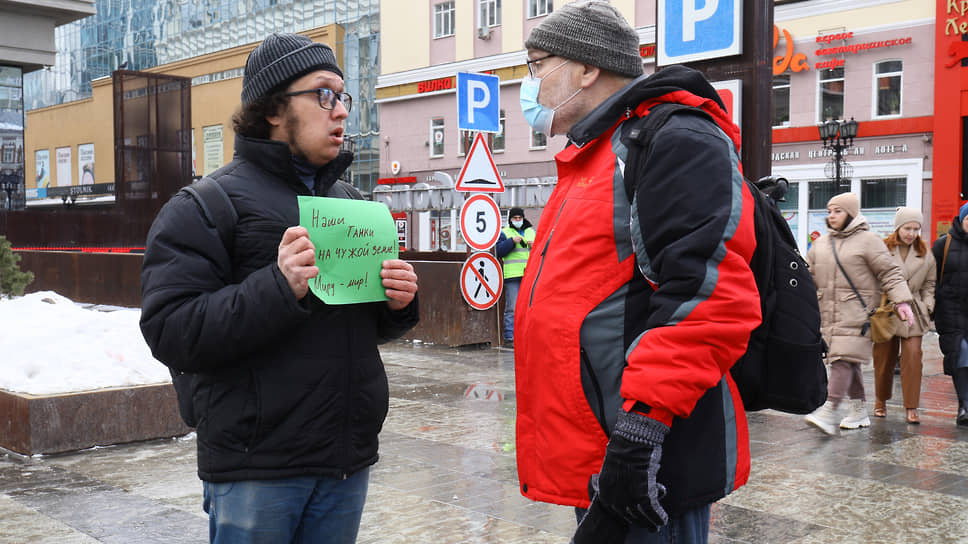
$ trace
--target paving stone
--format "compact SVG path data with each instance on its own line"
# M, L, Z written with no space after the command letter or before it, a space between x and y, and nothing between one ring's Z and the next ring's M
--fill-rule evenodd
M886 418L872 418L872 427L829 437L806 425L801 416L765 411L748 414L753 462L749 484L712 507L711 544L784 544L956 542L968 533L968 517L952 514L968 511L968 430L954 426L956 402L950 380L942 374L936 336L926 338L921 426L905 424L898 379ZM400 342L381 347L391 387L391 409L381 437L381 459L371 472L370 490L358 540L359 544L466 543L537 544L567 542L575 527L574 508L533 502L520 495L515 468L515 392L513 351L502 349L457 349ZM9 453L0 456L0 542L53 544L205 542L208 520L201 508L201 485L196 476L194 434L185 437L96 448L67 454L26 457ZM874 397L870 364L863 371L869 399Z

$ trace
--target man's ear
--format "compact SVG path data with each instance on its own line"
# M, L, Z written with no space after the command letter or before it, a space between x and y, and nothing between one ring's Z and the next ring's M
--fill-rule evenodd
M283 116L281 115L281 111L280 111L273 115L267 115L265 118L271 127L280 127L283 122Z
M589 87L597 81L600 76L602 71L599 67L588 64L583 64L584 70L581 75L581 87L585 88Z

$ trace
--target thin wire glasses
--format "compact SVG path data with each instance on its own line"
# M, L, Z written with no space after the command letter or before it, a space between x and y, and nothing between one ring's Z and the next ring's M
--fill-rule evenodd
M553 54L549 54L542 57L535 59L528 59L526 62L530 78L536 78L536 73L540 68L540 62L552 57L557 56Z
M285 93L285 96L293 96L312 93L318 94L318 102L320 107L325 110L333 110L337 102L341 102L344 106L348 113L352 107L352 98L350 94L343 92L336 92L328 88L318 88L312 89Z

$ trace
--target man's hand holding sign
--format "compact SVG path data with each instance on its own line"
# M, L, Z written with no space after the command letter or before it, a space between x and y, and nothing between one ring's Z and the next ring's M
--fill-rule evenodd
M410 264L398 259L397 233L395 224L385 205L367 201L299 196L300 225L287 229L280 244L277 263L294 294L301 300L311 289L315 295L328 304L346 304L386 300L392 310L404 309L414 298L417 288L417 277Z

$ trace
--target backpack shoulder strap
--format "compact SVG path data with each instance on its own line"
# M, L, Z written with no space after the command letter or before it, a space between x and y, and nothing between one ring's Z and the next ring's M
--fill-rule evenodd
M200 180L181 189L193 197L202 209L207 222L217 230L224 247L230 253L233 246L235 227L238 220L238 214L234 205L225 190L213 178L205 177Z
M622 137L623 142L629 150L626 162L626 171L634 172L638 171L640 162L649 155L656 134L671 116L678 113L698 115L715 123L711 116L700 108L678 103L670 102L658 104L649 108L648 114L635 120ZM626 193L631 201L634 188L632 176L625 175L625 183Z
M939 277L938 283L939 287L943 279L946 260L949 250L951 242L951 236L952 235L948 234L945 236L946 240L944 246L942 258L941 269Z

